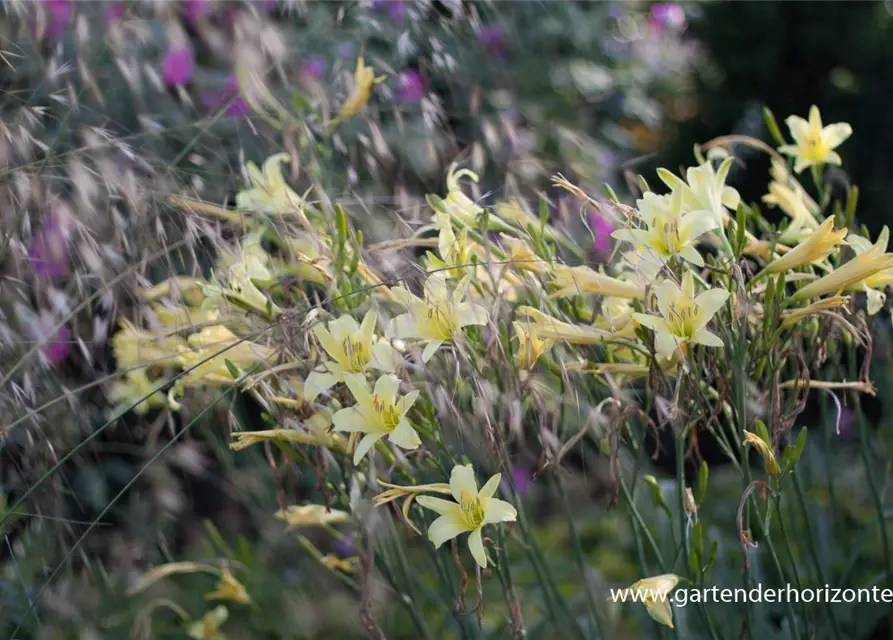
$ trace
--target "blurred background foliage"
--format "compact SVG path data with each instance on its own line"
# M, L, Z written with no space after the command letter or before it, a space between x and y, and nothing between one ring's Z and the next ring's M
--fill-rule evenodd
M134 316L136 287L206 264L219 238L213 226L198 228L165 203L169 194L231 203L247 160L260 162L290 139L302 140L300 170L290 178L300 193L318 179L374 239L393 238L395 225L418 226L427 216L424 194L443 193L446 168L455 161L482 174L475 195L490 203L509 197L546 197L553 217L573 225L574 214L550 187L550 177L559 171L594 194L605 180L624 193L624 170L642 171L651 181L654 167L692 164L692 145L732 132L767 138L760 111L767 104L780 119L818 104L829 122L849 121L859 133L841 150L848 175L861 187L860 220L875 231L885 223L891 90L886 81L893 61L888 2L700 2L696 3L600 2L69 2L52 0L42 3L6 2L0 28L0 123L0 198L3 257L0 493L10 505L34 487L17 514L0 528L0 636L21 625L17 638L126 638L148 605L163 598L190 612L201 612L211 576L187 575L145 598L128 597L124 591L146 567L168 560L228 558L258 604L232 619L231 638L362 637L351 589L340 589L271 514L278 508L268 462L260 450L232 456L225 446L232 420L246 427L259 421L257 408L245 397L199 420L189 435L155 458L184 424L164 412L130 416L86 444L39 487L43 474L105 422L113 360L106 338L119 318ZM829 474L852 458L857 426L851 417L843 446L826 438L822 456L810 456L816 518L826 527L817 552L826 564L868 581L880 557L873 529L853 556L833 542L869 525L870 515L860 469L843 478L850 501L824 490ZM592 472L571 487L584 546L598 584L632 581L637 570L628 521L618 512L607 511L612 479ZM541 540L567 590L578 588L566 527L548 498L548 482L538 478L524 494L542 523ZM363 113L327 137L322 125L343 101L358 55L386 78ZM240 64L262 69L265 85L304 127L302 135L274 127L246 103L237 73ZM57 231L65 248L65 270L48 275L35 268L35 252ZM704 519L726 523L734 517L726 497L737 495L719 471ZM853 637L866 637L881 624L884 610L840 609L840 619L859 626ZM394 637L412 637L406 612L392 602L380 619ZM322 499L308 473L288 479L293 501ZM830 434L836 421L832 408L815 401L807 417ZM654 630L641 610L622 636L634 639ZM754 184L736 184L748 200L758 201L767 183L751 170ZM349 556L326 535L306 535L325 553ZM877 339L879 377L889 373L888 340ZM115 498L119 498L67 559L76 541ZM173 623L152 637L183 637L182 627ZM592 449L575 461L585 471L599 452ZM880 403L872 415L881 422L890 408ZM657 520L658 505L646 505L645 518ZM739 545L732 536L719 540L722 550ZM120 496L132 477L148 463L147 471ZM782 629L766 627L766 637L785 637ZM519 580L529 579L530 567L518 565ZM490 625L496 638L505 620ZM876 334L890 333L885 319Z

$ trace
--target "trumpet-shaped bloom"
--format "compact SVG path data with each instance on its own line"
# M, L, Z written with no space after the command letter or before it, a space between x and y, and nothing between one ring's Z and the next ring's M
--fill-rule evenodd
M111 337L111 347L119 369L124 370L130 370L142 366L162 366L177 362L177 350L183 344L183 340L176 336L168 336L139 328L123 318L120 323L120 330Z
M334 122L340 122L356 115L361 112L366 105L371 95L372 90L374 86L382 82L387 76L383 76L375 77L373 68L365 66L364 59L362 56L358 58L354 75L354 82L351 92L343 104Z
M437 211L436 216L437 225L439 229L438 244L439 257L430 252L427 253L426 271L442 271L447 278L459 277L473 267L472 259L475 254L476 246L468 241L468 228L462 228L457 237L452 228L452 220L449 214Z
M766 464L766 469L769 474L774 475L778 474L781 470L772 449L769 444L756 434L745 430L744 434L745 438L742 444L745 446L752 446L764 460Z
M601 344L609 341L616 336L610 332L598 328L578 325L559 320L536 309L528 306L520 306L517 311L528 318L522 324L527 333L534 335L541 339L559 340L572 344Z
M763 197L763 201L770 206L779 208L792 219L787 227L779 237L779 242L786 244L796 243L803 240L820 225L815 216L818 212L818 206L806 192L799 183L790 176L782 163L774 159L771 171L773 179L769 186L769 193Z
M518 348L515 354L514 359L515 364L521 369L529 370L533 368L540 356L553 345L553 340L549 338L540 338L536 333L526 331L523 323L519 322L514 322L513 324L518 342Z
M808 121L798 116L793 115L785 119L795 144L779 146L779 152L795 157L794 171L799 173L808 166L829 164L840 165L842 161L840 157L834 150L852 135L852 127L847 123L836 123L823 127L820 111L814 104L810 109Z
M645 287L638 284L621 280L596 271L586 266L569 267L565 265L558 265L553 270L553 283L559 287L558 291L553 293L551 297L566 297L587 294L592 294L631 299L643 299L645 294Z
M305 204L304 199L292 190L284 178L281 165L290 159L286 152L270 156L264 163L262 172L253 161L246 164L250 187L238 193L236 197L236 205L239 210L274 215L281 215L285 213L303 211Z
M828 218L810 235L798 245L782 257L771 262L765 269L765 273L781 273L805 265L814 264L823 260L830 255L837 252L840 245L844 243L844 239L848 232L846 228L833 229L833 218Z
M800 288L792 297L793 301L818 297L830 293L837 293L841 291L853 291L862 290L864 283L873 282L875 286L883 283L890 274L890 270L893 266L893 254L886 253L889 236L889 230L885 227L875 244L859 252L855 257L825 276Z
M683 278L681 287L671 280L665 280L656 287L655 293L660 316L635 313L632 317L641 324L653 330L655 337L655 349L658 355L667 359L672 358L677 348L685 348L690 342L715 347L723 347L723 341L705 327L727 300L729 292L719 289L712 289L696 295L694 280L691 272L686 272Z
M886 297L882 290L893 282L893 267L881 270L846 288L846 292L864 291L867 296L867 309L870 316L878 313L883 306ZM872 245L868 240L859 236L851 236L848 242L857 254L861 254L871 249ZM879 237L879 243L882 239L885 245L890 232L885 226Z
M473 325L485 325L489 317L486 309L479 305L464 301L470 281L470 275L463 278L451 293L448 287L443 273L435 273L427 279L424 290L425 299L420 299L401 286L392 290L396 300L407 308L409 312L394 319L394 333L399 338L416 339L427 343L423 352L423 361L427 363L442 344L457 338L462 328Z
M675 190L666 201L666 208L661 210L653 206L643 206L639 211L639 216L646 225L646 229L623 229L613 232L612 236L617 239L631 243L640 251L650 251L662 260L668 260L677 255L683 259L698 266L703 266L704 261L695 247L695 241L703 234L719 226L717 219L708 211L699 210L682 213L683 195L682 190Z
M189 371L182 377L184 384L197 384L228 385L234 382L233 375L227 365L227 361L243 372L259 364L272 362L275 356L274 350L246 340L242 340L223 325L209 326L187 338L188 348L180 347L179 359L181 366Z
M363 377L356 374L346 374L343 379L357 402L355 406L340 410L333 415L334 429L341 431L366 434L357 445L354 455L354 465L358 463L378 440L385 437L390 441L403 449L415 450L422 442L406 416L419 395L419 391L414 390L402 397L398 397L399 379L392 375L384 375L378 379L371 394Z
M324 505L316 504L301 505L292 505L283 510L276 511L275 517L287 523L286 531L302 527L328 525L348 522L352 519L349 514L345 512L328 508Z
M205 614L202 619L190 624L187 628L187 635L194 640L226 640L226 637L220 630L227 620L229 616L229 611L225 606L221 605Z
M502 247L506 254L506 260L511 262L514 267L518 270L544 274L550 272L552 267L548 261L536 255L529 245L525 240L507 235L503 233L499 236Z
M689 168L686 173L687 182L663 168L657 170L659 176L666 185L674 191L678 190L682 192L683 201L682 206L685 211L708 211L713 215L719 225L723 225L725 218L728 214L727 209L736 210L740 201L740 196L735 189L725 184L733 159L729 158L723 161L718 170L714 170L713 164L709 161L697 167Z
M316 370L310 373L304 384L304 397L307 402L313 402L317 396L344 380L344 376L349 373L364 374L371 368L385 373L395 373L401 362L401 356L389 343L378 341L375 332L377 317L376 312L368 311L360 326L352 316L346 315L328 323L328 329L320 323L314 326L312 331L329 358Z
M499 486L501 474L493 475L479 491L472 465L454 465L450 480L450 489L455 502L429 496L418 496L417 503L441 515L429 526L428 535L435 548L463 533L470 533L468 544L473 558L483 568L487 568L487 557L482 540L482 528L487 525L516 520L517 512L513 506L507 502L493 497Z
M669 596L680 580L679 576L672 574L665 574L640 580L623 591L620 596L624 602L628 597L634 601L643 602L649 615L657 622L673 629L672 611Z
M475 227L480 216L483 212L483 208L479 206L463 192L459 183L460 178L467 177L476 183L479 179L477 174L468 169L458 169L456 164L451 164L446 177L447 189L447 195L443 202L445 206L446 212L467 226Z
M157 381L150 380L145 369L134 369L127 372L123 380L116 381L112 386L109 397L116 405L115 412L127 409L133 404L139 401L137 405L132 408L136 413L142 415L151 409L162 408L169 406L169 400L162 391L158 390L164 384ZM146 400L140 400L147 396Z

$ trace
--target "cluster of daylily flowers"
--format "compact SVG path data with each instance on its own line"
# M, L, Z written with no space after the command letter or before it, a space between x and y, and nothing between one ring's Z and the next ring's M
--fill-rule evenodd
M888 253L886 228L875 243L844 228L853 211L830 214L821 179L815 200L797 178L809 167L819 177L823 166L842 162L835 149L852 133L848 124L824 126L814 106L807 121L794 115L786 120L794 143L772 148L759 141L744 141L772 155L771 181L764 202L786 215L778 229L770 225L726 183L735 162L730 149L715 146L681 177L660 169L665 194L646 189L633 208L616 200L595 200L560 176L554 182L581 200L582 208L614 213L618 256L611 270L562 262L577 249L567 233L530 213L519 202L502 202L486 209L463 192L462 179L478 180L469 170L449 169L446 197L428 196L438 245L422 261L426 274L418 290L403 282L387 282L366 261L370 254L340 208L325 212L289 186L282 173L287 154L273 155L260 170L249 162L250 187L239 194L236 211L181 199L177 206L246 230L237 249L223 251L209 279L175 278L143 291L151 320L145 328L125 321L112 341L122 379L110 391L120 410L181 409L191 394L209 387L236 386L253 395L271 414L284 411L293 418L289 426L234 434L233 450L268 441L283 447L317 447L364 477L364 486L387 488L373 499L377 506L400 500L407 527L417 530L413 503L439 515L426 529L434 548L467 533L471 556L482 569L493 563L483 536L487 527L517 520L516 506L499 498L500 472L479 486L476 470L445 447L428 398L424 372L438 360L474 368L499 343L522 381L532 382L538 372L598 376L625 384L657 374L672 378L690 374L704 351L722 348L743 320L747 332L783 335L805 322L846 312L853 294L866 294L868 314L877 313L893 276L893 254ZM429 484L394 484L375 479L375 455L408 478L435 473L419 450L445 455L455 461L448 478ZM352 522L352 515L320 505L289 506L276 515L293 527ZM769 436L760 428L741 437L764 458L769 476L781 473ZM227 610L219 607L189 629L192 638L217 638ZM308 283L326 295L326 305L289 297L285 281ZM214 597L245 603L249 596L227 570ZM359 63L357 103L342 111L346 116L360 108L376 78ZM631 589L672 590L680 577L666 574L637 582ZM653 598L644 602L655 620L673 626L669 604ZM306 353L291 340L269 340L272 331L290 323L302 337ZM337 572L353 572L353 565L317 553L319 562ZM400 246L426 246L422 232ZM748 276L738 264L757 265Z

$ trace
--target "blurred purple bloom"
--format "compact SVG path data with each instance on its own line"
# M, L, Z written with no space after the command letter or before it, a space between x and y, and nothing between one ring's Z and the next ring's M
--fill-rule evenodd
M104 18L106 22L111 22L123 19L126 14L126 2L109 2L104 9Z
M425 95L426 89L424 81L420 73L416 70L407 70L399 75L397 81L397 96L399 101L405 104L417 103L421 101Z
M593 243L593 251L604 256L610 254L612 247L611 233L615 230L614 226L610 221L593 211L590 215L589 222L594 236Z
M399 21L403 19L409 8L409 3L405 0L374 0L371 4L372 8L376 10L385 10L393 21Z
M484 44L491 56L498 59L504 59L507 55L503 31L499 25L486 25L481 28L479 35L480 41Z
M166 85L169 87L173 87L186 84L191 80L194 69L194 56L192 50L187 47L170 49L166 54L163 63L162 75Z
M349 42L344 42L339 44L337 48L338 55L343 58L353 58L356 48L353 43Z
M326 72L327 66L326 61L320 57L309 57L304 60L301 67L301 75L307 77L319 80L323 78Z
M67 326L63 326L54 336L45 343L43 349L48 362L53 365L57 364L64 360L69 354L71 345L71 331Z
M655 4L651 7L649 15L649 23L653 31L660 33L667 31L679 32L685 29L686 23L686 18L684 9L680 5L673 3L662 3Z
M852 438L855 434L854 424L855 420L853 411L847 407L841 406L840 411L839 420L837 424L837 431L838 435L844 438Z
M71 19L73 12L72 0L45 0L43 5L47 8L48 20L46 32L46 37L52 40L59 40L64 34L67 26Z
M333 545L333 549L339 557L351 557L357 554L352 535L348 534L340 541L335 541Z
M254 3L258 10L262 12L267 13L272 11L276 9L278 5L278 0L259 0Z
M202 105L208 110L214 111L222 108L226 106L225 114L230 117L238 117L250 114L252 110L250 106L240 94L240 88L238 78L234 75L230 75L227 80L223 90L206 94L202 99Z
M513 467L512 472L512 480L518 495L522 495L528 491L532 483L532 469L525 465L518 465ZM504 492L511 495L511 484L507 479L503 479L501 483Z
M184 19L191 24L195 24L210 13L211 5L209 0L183 0L181 6Z
M67 275L69 264L69 252L67 236L57 216L50 216L36 233L29 250L29 258L35 273L40 276L51 278L59 278Z

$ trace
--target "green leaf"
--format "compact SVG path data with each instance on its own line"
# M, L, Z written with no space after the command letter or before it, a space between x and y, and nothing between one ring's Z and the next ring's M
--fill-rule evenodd
M706 461L702 461L699 468L698 479L695 495L696 505L700 506L706 494L709 475L709 469Z
M772 111L768 107L764 107L762 111L763 118L771 136L775 141L777 145L784 145L786 142Z

